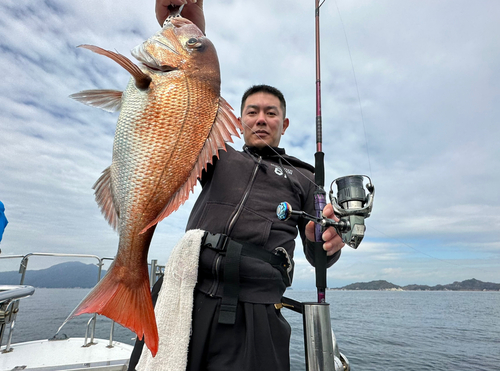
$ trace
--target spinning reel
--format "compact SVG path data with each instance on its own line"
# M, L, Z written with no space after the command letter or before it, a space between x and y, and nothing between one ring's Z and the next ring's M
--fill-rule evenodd
M325 228L333 226L341 237L344 243L355 249L359 246L364 236L365 229L364 220L370 216L373 205L374 194L375 190L370 178L364 175L352 175L338 178L331 183L329 195L335 216L340 220L338 221L323 217L316 217L301 211L294 211L289 203L285 202L280 203L277 208L277 215L279 219L284 221L289 219L292 215L296 215L312 221ZM332 189L335 182L337 186L337 193L336 198ZM365 186L363 184L363 177L369 181Z

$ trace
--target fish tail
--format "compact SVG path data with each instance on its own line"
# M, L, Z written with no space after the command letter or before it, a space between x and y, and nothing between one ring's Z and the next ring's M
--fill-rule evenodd
M145 343L154 357L157 353L159 340L153 305L150 290L147 267L144 270L143 274L138 275L141 277L140 282L136 282L132 284L124 279L120 279L120 274L113 273L112 270L123 270L120 267L112 265L105 276L71 313L61 327L70 319L76 316L86 313L97 313L105 316L136 333L139 339L145 339Z

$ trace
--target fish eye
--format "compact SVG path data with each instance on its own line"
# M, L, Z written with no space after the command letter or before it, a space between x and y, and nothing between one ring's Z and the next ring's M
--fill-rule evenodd
M202 43L196 38L190 38L186 43L188 47L197 48L201 47Z

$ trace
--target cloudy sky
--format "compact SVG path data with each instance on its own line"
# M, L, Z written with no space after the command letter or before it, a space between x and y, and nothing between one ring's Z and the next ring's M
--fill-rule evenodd
M326 0L321 9L322 74L324 139L328 186L335 178L350 174L368 174L377 188L373 214L367 221L366 238L357 250L345 248L341 260L329 270L329 286L336 287L353 282L383 279L398 284L444 284L471 278L500 283L500 165L500 98L500 42L498 20L500 4L497 0L465 1L398 1ZM92 185L110 162L117 115L83 105L68 98L71 93L94 88L124 89L130 76L112 61L75 46L89 43L130 56L129 51L159 29L154 13L154 1L119 1L101 0L68 1L64 0L2 0L0 24L0 199L5 205L9 223L1 243L2 256L39 252L65 252L115 256L118 238L102 217L94 201ZM207 34L218 50L222 76L222 94L238 111L240 94L251 84L266 83L279 87L287 98L291 127L281 141L287 152L312 163L315 145L314 1L236 0L206 0ZM159 224L149 254L163 264L182 232L196 194L179 210ZM314 288L313 272L298 251L294 288ZM32 268L43 268L49 263L40 258L29 263ZM17 269L1 260L0 271Z

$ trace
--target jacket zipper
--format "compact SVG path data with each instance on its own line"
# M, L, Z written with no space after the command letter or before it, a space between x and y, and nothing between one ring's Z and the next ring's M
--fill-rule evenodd
M246 188L243 196L237 208L236 212L231 219L227 229L227 235L230 235L233 227L240 215L243 209L243 207L249 195L250 191L252 187L258 171L260 165L261 165L262 158L260 155L257 162L255 165L252 175L251 179Z
M218 254L216 258L214 263L212 272L214 276L214 279L208 293L210 297L214 297L216 295L219 284L219 276L220 266L222 258L222 255Z

